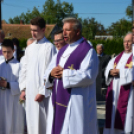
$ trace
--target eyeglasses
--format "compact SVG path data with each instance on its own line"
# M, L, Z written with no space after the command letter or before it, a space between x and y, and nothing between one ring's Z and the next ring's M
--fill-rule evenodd
M54 44L57 43L61 42L63 39L62 37L62 39L54 40Z

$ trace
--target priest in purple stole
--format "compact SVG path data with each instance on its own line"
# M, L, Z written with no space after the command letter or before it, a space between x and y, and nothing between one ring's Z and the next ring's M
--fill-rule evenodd
M133 65L132 60L132 33L127 33L123 41L124 51L122 52L110 61L107 67L105 72L106 82L108 86L106 98L106 121L104 130L103 134L131 134L132 132L132 126L133 122L132 118L133 114L133 91L132 82L133 78L132 71L133 71L132 66Z
M52 61L49 66L44 77L45 81L45 97L50 96L52 90L52 94L49 106L47 128L47 134L97 134L97 123L96 100L96 77L98 73L98 59L95 51L92 47L87 41L83 39L81 33L82 29L82 25L77 19L73 18L67 18L63 20L64 25L63 26L63 33L65 41L68 45L64 46L58 53L58 54L53 57Z

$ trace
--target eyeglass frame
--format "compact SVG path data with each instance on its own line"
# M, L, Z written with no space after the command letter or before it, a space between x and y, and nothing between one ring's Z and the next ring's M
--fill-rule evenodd
M59 43L61 41L65 39L63 37L62 39L55 40L53 41L54 45L55 43Z

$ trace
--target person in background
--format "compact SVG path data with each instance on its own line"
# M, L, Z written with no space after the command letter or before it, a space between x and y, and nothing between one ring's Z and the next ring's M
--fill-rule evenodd
M34 38L30 38L28 39L26 45L27 43L27 47L35 41L35 39Z
M0 134L24 134L24 109L20 103L19 105L19 100L20 92L18 78L19 80L20 63L15 59L13 55L14 51L14 46L11 40L9 39L4 39L3 43L1 44L2 48L2 52L5 59L5 61L4 62L0 64Z
M55 32L54 35L54 44L56 47L57 53L63 46L67 45L66 44L64 40L63 34L63 30L59 30Z
M12 41L14 45L14 51L15 49L14 54L14 58L16 58L19 62L21 58L21 50L19 46L19 40L17 38L13 38Z
M111 56L105 54L104 52L104 48L103 44L97 44L96 49L97 54L99 61L99 70L96 80L96 97L97 101L105 101L105 96L107 88L107 85L106 85L104 73L108 63L110 61L111 57Z
M119 54L114 58L110 60L106 69L105 74L106 79L106 83L108 86L106 98L106 121L104 130L103 134L130 134L132 133L133 115L133 89L132 85L133 75L133 70L132 65L133 67L132 59L133 55L132 54L132 33L127 33L123 40L124 51Z

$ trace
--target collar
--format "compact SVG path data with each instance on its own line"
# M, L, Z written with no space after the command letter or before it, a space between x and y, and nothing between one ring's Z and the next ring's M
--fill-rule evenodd
M8 64L13 58L14 60L14 55L11 59L7 60L5 59L6 64Z
M36 44L41 44L45 42L46 40L45 35L44 38L43 38L38 41L36 39Z
M96 55L101 57L105 54L103 53L99 55L99 54Z
M79 44L85 39L81 38L80 39L73 43L69 44L70 48L71 47Z

